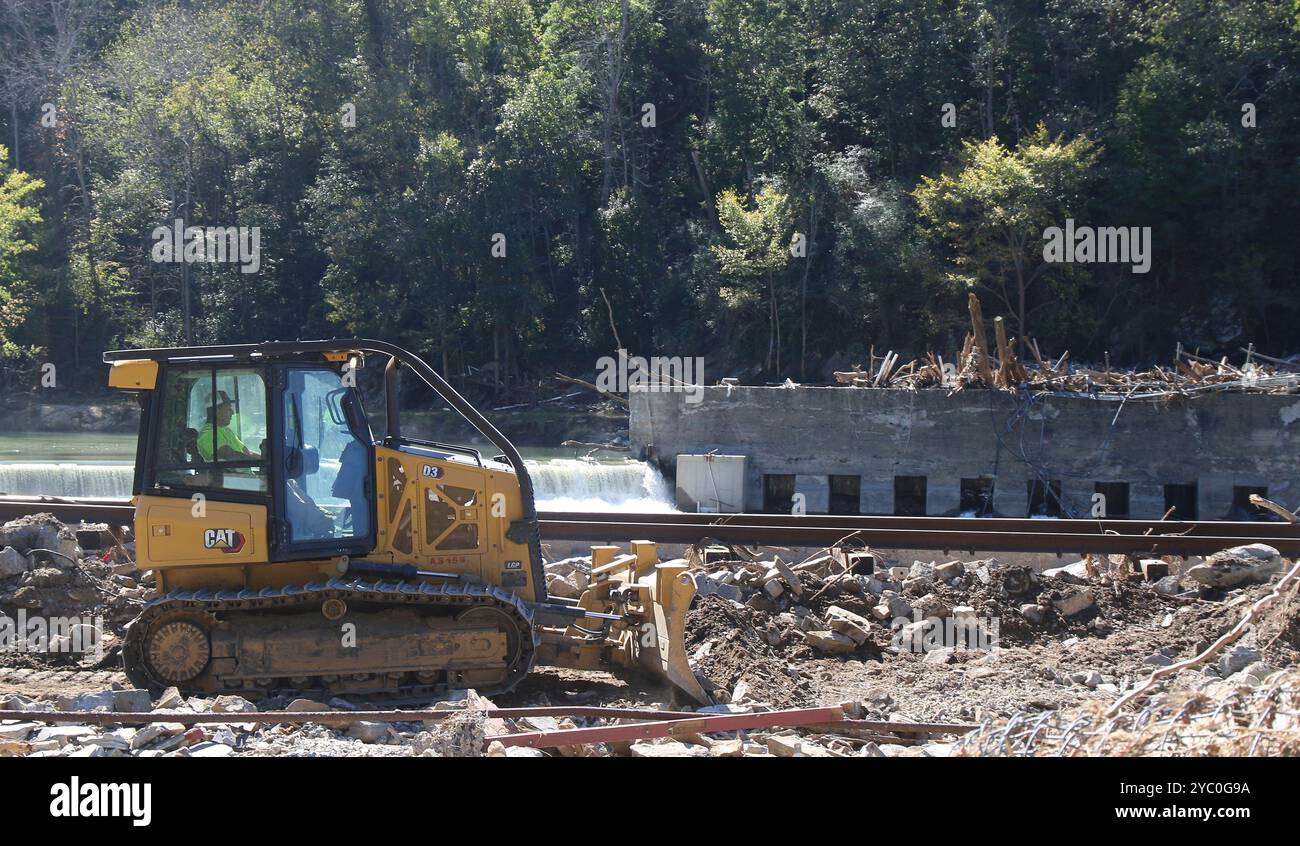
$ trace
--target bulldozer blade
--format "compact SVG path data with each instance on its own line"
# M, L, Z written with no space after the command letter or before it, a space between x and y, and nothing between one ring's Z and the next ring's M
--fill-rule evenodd
M690 667L686 656L685 629L686 615L696 591L696 585L685 560L676 560L655 565L651 572L637 580L638 585L650 589L653 600L654 618L652 631L643 626L636 659L640 666L650 673L663 679L701 704L708 704L712 701Z

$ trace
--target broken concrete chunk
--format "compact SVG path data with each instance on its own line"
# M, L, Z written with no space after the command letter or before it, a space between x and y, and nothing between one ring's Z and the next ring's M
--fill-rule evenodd
M1176 575L1170 575L1164 577L1153 583L1152 589L1159 594L1166 596L1174 596L1183 593L1182 581L1183 577Z
M778 556L774 561L774 567L786 581L790 588L796 597L801 596L803 591L801 581L798 575L783 561Z
M933 665L944 665L949 663L953 659L956 649L949 647L944 647L931 650L924 655L923 663Z
M293 700L286 705L283 710L290 712L324 712L332 710L329 706L318 701L304 698L299 698Z
M180 723L173 723L161 722L148 724L140 728L131 738L130 745L131 749L142 749L160 738L183 734L186 727Z
M154 710L172 710L177 708L184 704L184 698L176 687L168 687L162 693L154 705Z
M1253 647L1238 645L1228 652L1220 656L1217 666L1221 674L1226 677L1238 672L1253 664L1261 659L1260 653Z
M206 742L197 744L188 750L190 757L228 757L234 754L234 749L228 744L212 742Z
M1096 603L1093 593L1090 589L1083 589L1063 593L1060 597L1053 600L1053 606L1064 616L1073 616L1084 612L1094 607Z
M60 554L61 558L55 558L58 567L70 567L81 558L81 550L77 542L75 532L47 512L11 520L0 527L0 547L12 547L27 554L33 549L48 549Z
M856 649L858 644L849 636L833 631L809 631L804 634L806 643L816 649L835 654L840 654L852 652Z
M1212 555L1202 564L1191 567L1185 574L1186 579L1211 587L1226 588L1245 583L1265 581L1281 567L1282 559L1278 551L1274 548L1265 544L1249 544L1221 551Z
M1045 618L1045 614L1047 609L1042 606L1032 603L1028 603L1020 606L1019 611L1026 621L1033 625L1041 625Z
M129 689L112 692L112 707L113 712L131 712L142 713L151 711L153 704L152 698L147 690L139 689Z
M827 623L833 631L847 636L853 640L855 644L860 645L870 638L870 624L867 619L842 607L831 605L825 613Z
M25 573L29 568L29 563L26 557L20 552L12 547L6 546L0 552L0 578L8 578Z
M933 584L933 580L927 577L916 576L905 579L902 584L903 590L906 594L916 595L920 595L929 591Z
M1089 576L1086 560L1080 560L1072 564L1061 567L1044 570L1042 574L1045 577L1055 578L1075 584L1085 584Z
M928 593L912 603L912 609L926 618L944 618L950 615L950 608L939 597L932 593Z
M218 713L240 713L257 712L257 706L242 697L234 695L223 695L217 697L211 705L211 711Z
M1094 689L1103 683L1103 679L1100 673L1094 670L1088 671L1078 671L1071 674L1070 678L1075 682Z
M641 741L631 744L629 751L633 757L669 757L673 758L692 757L709 757L709 749L703 746L683 743L679 741L671 740L664 742Z
M381 743L389 738L389 725L384 722L363 720L353 723L346 732L348 736L358 739L365 743Z
M793 757L799 753L803 742L798 735L790 734L770 735L767 740L767 748L770 753L779 757Z
M964 564L960 561L949 561L936 567L934 571L935 577L946 582L965 574Z
M913 606L900 596L894 595L885 600L892 618L911 618L913 615Z
M41 724L29 722L21 722L8 725L0 724L0 741L26 741L29 735L33 732L41 728Z
M569 577L547 574L547 591L549 595L562 598L577 599L582 595L584 587L579 585Z
M63 694L56 697L56 703L60 709L72 711L113 711L114 691L107 690L94 693L89 693L78 695Z
M699 574L695 576L697 595L704 596L715 594L736 602L740 602L743 595L739 587L732 584L726 583L709 575Z

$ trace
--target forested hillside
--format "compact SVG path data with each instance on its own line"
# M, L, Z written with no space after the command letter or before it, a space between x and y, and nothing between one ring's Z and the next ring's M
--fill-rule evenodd
M820 381L869 352L956 352L968 325L967 291L979 292L986 316L1004 315L1014 335L1036 336L1044 352L1132 365L1171 357L1176 342L1219 355L1251 342L1273 355L1300 351L1300 1L1286 0L256 0L156 3L136 0L0 0L0 338L8 387L34 388L46 360L86 390L101 383L104 348L363 334L402 343L454 376L474 372L507 390L561 370L581 375L617 343L640 355L705 355L706 377ZM1044 230L1068 222L1098 227L1150 227L1149 270L1135 273L1134 263L1044 262ZM159 227L248 227L257 261L170 261L159 251Z

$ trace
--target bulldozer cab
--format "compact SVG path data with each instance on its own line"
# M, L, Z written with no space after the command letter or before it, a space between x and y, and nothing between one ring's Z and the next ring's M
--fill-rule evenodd
M252 365L217 363L162 363L156 390L148 404L142 462L137 465L137 494L200 497L223 502L260 504L267 509L272 560L366 552L374 545L372 435L356 388L345 385L340 368L327 362Z
M139 392L144 410L134 481L137 533L143 540L142 564L154 567L167 587L256 587L265 583L319 576L362 565L409 566L509 588L532 600L546 597L532 483L522 457L511 442L417 355L380 340L349 339L114 351L105 354L111 386ZM398 405L399 371L411 370L501 451L496 459L485 459L477 450L402 436ZM380 438L371 430L355 383L368 353L387 357L382 376L386 429ZM305 566L271 571L257 565L296 562Z

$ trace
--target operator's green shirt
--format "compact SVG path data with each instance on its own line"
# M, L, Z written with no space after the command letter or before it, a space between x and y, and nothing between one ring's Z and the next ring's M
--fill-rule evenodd
M234 433L230 426L216 428L216 444L218 454L221 447L227 447L241 456L247 452L247 448ZM206 461L214 460L213 445L213 424L207 423L198 435L198 448L201 455Z

